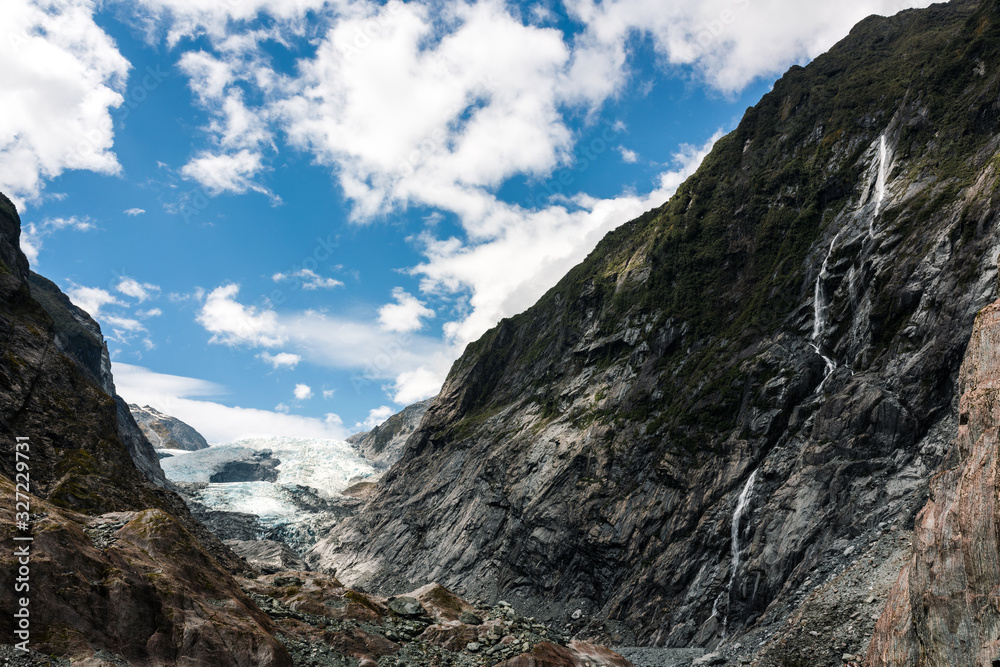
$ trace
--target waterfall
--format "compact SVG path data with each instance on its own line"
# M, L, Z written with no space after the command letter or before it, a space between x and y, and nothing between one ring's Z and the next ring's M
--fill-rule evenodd
M826 380L836 368L836 363L821 351L821 340L825 326L825 321L827 305L822 283L829 276L828 269L828 264L834 250L837 240L842 232L838 232L834 237L822 264L821 269L817 277L814 290L814 319L811 345L816 352L824 360L826 367L824 378L816 391L821 391Z
M751 496L757 471L753 470L738 497L731 523L731 541L732 559L731 574L726 593L727 599L727 612L723 619L722 635L725 639L728 617L728 611L731 605L731 596L740 562L741 548L739 538L739 532L741 521ZM712 616L718 616L718 604L719 598L717 597L713 605Z
M829 277L828 264L840 235L845 231L843 229L833 238L816 280L814 290L814 318L811 345L814 350L823 360L825 364L824 377L816 391L820 392L827 380L837 367L836 362L822 352L822 338L826 324L826 316L828 304L822 283ZM868 239L874 238L876 217L880 214L885 194L890 164L889 152L885 133L879 138L878 165L875 181L874 202L874 210L868 218ZM864 210L870 210L866 206Z
M869 237L874 237L874 228L875 218L880 214L882 203L884 198L889 168L889 159L885 133L880 138L878 169L875 187L875 210L873 215L869 219Z
M738 498L732 519L731 528L732 568L731 576L729 584L729 595L731 599L731 592L738 570L740 558L739 530L742 517L750 498L757 471L756 470L751 473Z

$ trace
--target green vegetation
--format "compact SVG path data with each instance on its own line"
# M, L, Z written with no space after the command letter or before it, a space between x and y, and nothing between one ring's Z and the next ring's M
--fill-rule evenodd
M919 294L900 294L920 255L926 254L926 229L956 205L993 152L979 156L997 122L1000 85L994 77L974 75L979 63L990 63L990 73L1000 66L1000 21L989 20L996 10L987 4L953 2L889 19L873 17L856 26L849 37L805 68L793 66L756 107L748 109L738 128L719 141L699 169L667 203L614 230L531 309L501 323L468 348L453 370L453 380L464 375L461 414L448 433L451 441L471 437L487 419L512 403L534 400L543 420L566 419L581 429L599 421L628 436L655 442L659 450L681 456L712 455L736 426L741 409L754 401L749 391L771 377L745 372L739 354L763 336L789 329L810 297L820 253L829 246L835 217L860 196L871 161L868 150L896 117L896 178L927 185L907 205L885 210L881 223L893 231L899 259L895 270L877 278L872 318L873 364L893 345L919 302ZM614 406L563 414L553 386L587 366L598 374L625 363L632 348L613 335L640 318L658 323L649 337L657 393L641 392ZM655 336L667 320L687 326L685 349L655 349ZM966 245L980 233L981 223L969 213L955 226L952 242ZM595 340L609 336L607 343L586 353L577 348L582 335L596 326ZM959 280L972 280L977 267L968 265ZM641 268L643 279L629 279Z

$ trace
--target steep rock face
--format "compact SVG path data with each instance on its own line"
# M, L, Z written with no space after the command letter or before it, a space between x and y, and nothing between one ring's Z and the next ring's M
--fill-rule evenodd
M534 614L573 623L576 630L666 645L709 645L755 624L774 623L796 603L797 590L833 575L830 555L843 553L882 523L909 524L925 497L927 480L944 457L955 379L976 312L992 299L996 276L1000 127L1000 8L968 0L861 22L846 40L805 68L793 67L715 150L667 204L614 231L531 310L502 322L466 350L396 463L364 509L306 554L311 565L338 570L346 581L398 590L434 579L463 593L522 600Z
M980 311L959 376L960 403L957 436L951 446L950 467L931 479L929 500L917 518L914 534L914 554L900 576L878 625L868 656L868 665L988 665L1000 655L1000 609L997 604L1000 587L1000 540L998 536L1000 479L1000 301Z
M28 273L28 284L32 298L43 308L52 320L53 341L57 350L75 362L80 372L115 400L119 438L124 442L137 467L152 481L160 486L169 486L153 448L132 417L125 402L117 395L113 381L109 354L99 326L86 312L76 306L49 280L33 272Z
M176 449L194 451L207 448L209 444L202 435L191 426L176 418L162 413L149 406L142 407L129 403L128 408L140 428L155 449Z
M23 436L32 438L31 467L34 492L65 507L102 512L160 505L147 477L162 484L165 479L151 447L130 418L121 413L115 401L104 344L95 323L60 294L63 303L56 299L47 282L31 277L26 260L18 247L20 224L15 209L5 197L0 197L0 322L4 353L0 357L0 430L6 437ZM0 450L0 473L12 479L15 473L13 448ZM123 435L138 435L129 443L123 442ZM126 444L134 445L134 463ZM136 463L144 465L146 477L136 467ZM116 479L117 485L108 485L106 479Z
M389 467L401 457L407 440L418 427L433 399L428 399L408 406L400 412L393 415L383 423L369 431L355 434L347 438L347 442L353 445L363 456L376 465L382 467Z
M241 593L230 572L247 572L247 565L192 518L184 502L163 479L153 451L121 399L115 396L106 350L98 326L46 280L29 273L27 260L19 248L20 223L14 206L0 194L0 431L7 444L0 448L0 493L10 501L0 504L0 609L18 608L13 579L16 571L15 536L23 536L22 517L15 517L14 480L18 471L13 438L26 436L30 485L31 571L30 583L32 646L71 659L149 665L210 663L224 665L289 665L289 655L273 637L274 627ZM13 639L14 618L8 613L0 623L0 634Z

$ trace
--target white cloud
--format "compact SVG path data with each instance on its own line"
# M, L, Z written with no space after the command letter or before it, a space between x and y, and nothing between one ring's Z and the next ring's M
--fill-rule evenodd
M75 285L65 291L67 295L73 303L96 319L100 317L102 308L109 305L125 305L121 301L104 289Z
M439 392L446 377L448 369L440 367L435 369L422 366L414 370L402 373L396 378L393 399L397 404L408 405L434 396Z
M255 182L255 178L264 168L260 152L244 149L233 153L213 153L205 150L185 165L181 170L181 174L186 178L197 181L213 195L225 192L240 193L255 191L270 195L270 191Z
M342 428L343 426L343 419L338 415L334 413L326 413L324 416L324 423L335 427Z
M639 157L636 152L622 146L618 148L619 151L622 157L623 162L628 163L635 163L638 161Z
M133 217L135 217L146 213L145 209L134 207L136 208L130 208L123 211L124 214Z
M141 310L136 310L136 316L142 319L147 319L155 317L158 317L162 315L162 310L158 308L153 308L145 311Z
M422 302L401 288L393 288L392 294L397 303L386 304L379 309L379 322L386 331L397 332L411 332L421 329L423 325L421 319L433 317L435 313Z
M412 201L473 215L477 205L475 191L496 186L515 173L542 175L567 159L573 138L561 114L558 84L571 55L558 30L523 25L497 0L483 0L474 4L450 3L439 10L393 0L381 7L371 7L370 14L342 19L326 34L313 59L300 62L301 77L288 83L289 97L273 105L293 144L312 151L321 163L335 166L340 183L361 217ZM358 48L357 37L372 20L384 24L376 34L365 35L364 48ZM437 29L444 24L448 29L444 35Z
M294 391L295 398L300 401L307 400L313 397L313 391L310 386L303 384L296 384Z
M274 355L272 355L266 352L262 352L257 356L263 361L272 365L275 370L281 367L294 368L303 358L299 355L284 352Z
M102 320L113 327L118 332L127 333L144 332L146 330L142 323L135 319L109 315L105 315Z
M651 37L658 52L672 65L691 65L708 84L723 92L736 92L755 79L780 74L790 65L814 58L845 36L858 21L872 14L890 15L907 8L928 6L932 0L860 0L804 3L797 0L773 0L763 3L746 0L701 0L697 2L656 3L643 0L567 0L566 6L571 15L588 27L579 40L592 55L590 59L606 62L622 58L623 45L632 33L642 33ZM621 67L606 69L604 75L621 75Z
M226 393L225 387L204 380L157 373L142 367L114 362L113 370L117 392L129 402L151 406L164 413L178 418L192 426L213 443L231 442L240 438L276 435L307 438L327 438L342 439L348 434L340 424L313 418L283 414L279 412L227 405L204 399L218 397Z
M280 345L287 339L280 331L277 315L274 311L259 309L253 306L244 306L235 300L239 292L239 285L231 283L218 287L209 293L197 317L197 321L213 335L209 342L231 345L245 344L255 346L272 347Z
M59 217L46 219L39 223L29 223L23 227L20 243L21 248L31 265L37 265L39 253L43 246L43 239L62 229L71 229L77 231L92 231L96 226L90 218L73 216L68 218ZM0 156L4 155L0 149Z
M333 398L335 394L335 389L324 389L322 393L324 400L328 400Z
M4 92L3 110L0 114L0 189L8 194L21 211L26 201L38 200L45 183L67 170L79 169L117 175L121 168L112 150L114 134L110 110L122 104L129 63L118 51L112 38L93 21L97 3L93 0L8 0L3 5L4 35L0 43L0 87Z
M288 414L290 410L289 406L283 403L280 403L275 406L274 410L279 413Z
M237 301L238 286L229 283L210 292L197 316L197 321L213 335L210 343L268 348L282 345L295 351L271 356L263 351L260 358L268 362L285 354L290 354L324 367L353 371L351 382L355 389L390 381L389 389L402 400L418 394L422 398L435 394L453 361L462 349L436 339L411 332L397 333L386 331L381 325L337 317L311 310L285 313L243 305Z
M274 273L271 279L276 282L289 281L293 281L304 290L332 289L343 286L344 282L331 278L321 276L311 269L305 268L293 272L287 273Z
M233 22L248 22L263 13L282 23L290 24L292 28L302 30L299 26L309 11L317 11L329 4L328 0L140 0L140 4L147 12L144 23L148 26L168 26L167 42L172 46L183 38L205 33L216 38L224 38Z
M116 286L116 290L121 293L136 299L141 303L153 297L160 292L160 287L150 283L141 283L134 279L129 277L123 277Z
M363 421L355 424L355 430L360 431L369 431L381 424L394 414L395 410L391 407L382 405L381 407L370 410L368 417Z

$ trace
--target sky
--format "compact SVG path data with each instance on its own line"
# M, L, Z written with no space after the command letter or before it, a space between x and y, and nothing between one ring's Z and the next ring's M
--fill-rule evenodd
M931 4L925 0L582 0L519 2L490 0L5 0L0 40L0 189L17 204L22 220L21 244L34 270L49 278L99 322L109 345L117 389L124 398L179 417L217 443L254 435L340 438L371 427L406 405L434 395L464 347L502 319L528 308L615 227L664 202L790 65L805 64L840 41L861 18Z

